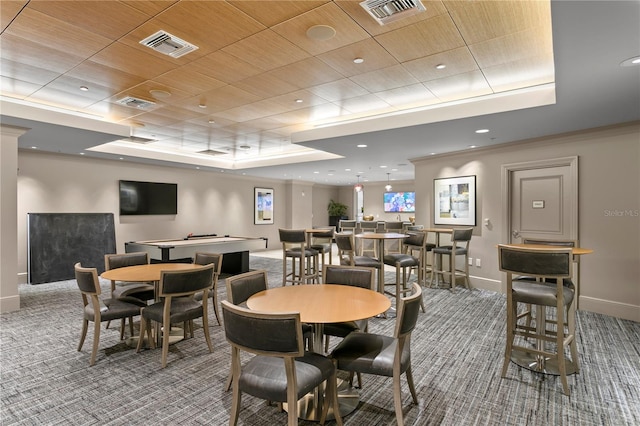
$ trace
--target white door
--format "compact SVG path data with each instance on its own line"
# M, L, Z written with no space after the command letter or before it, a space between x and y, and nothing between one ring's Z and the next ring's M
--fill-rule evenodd
M506 191L507 204L508 211L506 217L508 222L504 241L518 243L524 238L550 239L561 240L578 240L577 211L578 186L577 181L577 157L571 157L552 160L515 164L503 166L504 173L503 177L507 180Z

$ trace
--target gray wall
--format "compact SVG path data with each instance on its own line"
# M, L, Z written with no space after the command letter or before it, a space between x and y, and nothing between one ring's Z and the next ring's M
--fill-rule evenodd
M181 237L190 233L217 233L269 237L269 248L279 248L277 228L319 226L328 224L326 205L333 198L352 206L352 188L327 186L290 181L266 181L233 174L154 166L25 151L18 153L18 273L24 276L21 282L26 281L26 213L31 212L112 212L116 214L116 239L118 251L124 251L124 241ZM482 258L482 267L471 267L472 283L476 287L502 291L502 275L498 272L496 245L504 241L502 210L501 165L510 163L573 156L579 156L579 221L581 246L595 249L595 253L583 257L581 265L581 289L580 308L640 322L640 218L632 215L614 216L607 211L638 211L640 207L640 123L615 128L601 129L452 155L415 160L416 182L393 182L394 190L416 190L417 205L416 222L433 226L431 210L433 179L437 177L474 174L478 176L478 224L485 218L491 218L492 227L477 226L471 245L472 257ZM179 184L179 214L174 217L119 217L117 179L175 182ZM275 192L275 225L253 225L253 186L273 187ZM381 220L393 220L395 215L382 213L383 183L365 185L365 213L375 215ZM3 291L13 288L2 282Z

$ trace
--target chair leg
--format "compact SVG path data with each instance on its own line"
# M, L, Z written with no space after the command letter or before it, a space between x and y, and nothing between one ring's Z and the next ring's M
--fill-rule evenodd
M213 290L212 303L215 316L219 326L221 324L218 305L217 298L217 290L215 287Z
M393 387L394 407L396 415L397 425L399 426L403 426L403 416L401 394L400 376L399 372L393 375Z
M165 324L163 321L162 330L163 330L162 335L162 353L161 364L162 368L166 368L168 353L171 324L169 323Z
M229 391L231 389L233 376L232 377L232 372L230 371L227 379L225 385L225 391Z
M229 425L233 426L237 425L238 418L241 401L241 395L238 384L233 384L233 393L231 410L230 414Z
M412 396L413 402L416 404L418 404L417 396L414 385L411 366L410 365L405 373L409 389Z
M90 361L90 366L93 366L95 363L99 342L101 323L96 321L95 323L94 321L94 335L92 351Z
M137 346L136 348L136 352L140 352L144 339L145 336L147 332L146 322L145 318L141 315L140 330ZM149 336L149 340L150 338L152 336Z
M119 330L120 332L120 340L123 340L124 338L124 333L126 325L126 323L125 318L121 318L120 326Z
M511 359L511 355L514 339L514 333L515 323L517 316L517 311L516 313L517 306L515 303L508 301L507 304L510 305L511 303L511 309L507 308L507 324L506 337L505 352L501 377L505 377Z
M326 395L320 419L320 424L324 425L328 411L329 403L330 401L332 405L336 423L338 426L342 426L343 422L339 410L338 396L337 389L337 370L334 369L333 373L326 381Z
M570 343L570 348L571 358L575 368L576 372L579 372L579 358L577 348L575 329L575 300L574 300L568 312L567 327L568 325L568 334L572 335L572 339Z
M129 326L130 336L133 337L134 335L133 317L129 317Z
M81 351L81 349L85 340L87 332L88 326L88 320L84 319L83 321L83 325L81 334L80 341L78 346L77 351Z
M210 335L208 324L208 318L204 315L202 319L203 324L203 328L205 337L209 350L210 354L211 353L213 352L213 348L211 340Z

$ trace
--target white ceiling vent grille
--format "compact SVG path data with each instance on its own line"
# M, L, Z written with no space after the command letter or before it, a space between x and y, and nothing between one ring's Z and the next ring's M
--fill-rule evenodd
M162 30L161 30L139 42L140 43L157 51L163 54L176 58L180 57L198 49L198 47L183 40Z
M146 144L151 143L156 141L153 139L146 138L134 136L129 136L131 137L120 139L122 140L120 141L137 143L142 144Z
M227 152L214 150L210 149L206 149L208 150L199 151L196 153L207 155L214 156L227 154Z
M391 22L408 17L426 10L420 0L367 0L360 3L360 4L381 26Z
M146 109L151 107L156 104L154 102L128 96L127 97L117 100L116 103L133 108Z

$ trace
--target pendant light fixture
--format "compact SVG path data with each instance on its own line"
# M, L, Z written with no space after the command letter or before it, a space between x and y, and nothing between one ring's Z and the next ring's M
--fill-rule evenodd
M357 175L358 179L358 183L354 185L354 190L357 192L361 192L363 190L363 186L360 182L360 175Z
M390 173L387 173L388 177L388 182L386 186L385 185L385 190L388 192L392 190L392 185L390 183Z

